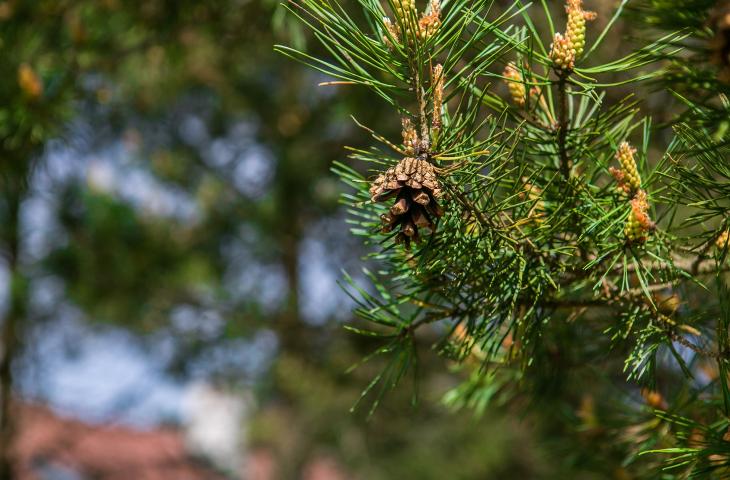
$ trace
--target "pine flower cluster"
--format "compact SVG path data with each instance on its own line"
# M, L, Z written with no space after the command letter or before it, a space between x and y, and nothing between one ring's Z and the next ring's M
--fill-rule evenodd
M440 18L440 5L439 0L432 0L430 3L430 9L427 14L425 11L419 22L419 35L422 41L425 41L434 35L438 29L441 23Z
M596 17L596 13L583 10L582 5L582 0L568 0L566 7L568 18L565 34L556 33L551 48L550 56L556 68L565 71L572 71L575 65L575 61L583 54L585 43L586 21L594 20Z
M582 0L568 0L566 11L568 15L568 19L566 31L566 38L571 45L574 51L574 55L577 60L583 54L585 43L586 21L593 21L597 16L595 12L590 12L582 10Z
M393 5L395 10L395 14L398 19L400 19L403 24L406 25L410 24L412 18L415 18L417 10L416 9L415 0L394 0Z
M619 146L618 152L616 154L616 158L621 166L620 170L613 167L608 168L610 172L617 181L619 189L631 197L641 189L641 180L634 156L637 150L631 147L628 142L622 142Z
M510 96L514 104L521 107L525 105L526 89L523 82L523 78L521 74L514 63L510 62L505 68L503 75L506 79L507 86L509 90Z
M613 167L608 169L616 180L620 191L631 197L631 211L625 225L624 232L628 243L644 243L648 238L648 234L656 227L648 215L649 206L646 193L641 187L641 180L635 159L636 150L627 142L622 142L619 146L616 157L621 167L620 170Z
M556 33L551 47L550 56L557 69L565 71L573 71L575 60L575 53L569 41L560 33Z
M649 233L654 230L655 226L648 214L649 206L645 190L639 190L631 201L631 210L624 229L625 236L629 243L643 243L647 241Z
M415 40L425 41L432 37L438 30L441 24L441 9L439 0L431 0L428 11L424 12L416 24L414 24L417 13L416 5L414 0L395 0L393 4L395 16L399 20L398 24L394 23L387 17L382 18L389 35L383 35L383 41L387 46L392 47L391 37L399 42L411 43ZM405 31L401 32L400 24Z
M417 133L413 125L412 121L408 118L402 118L402 134L403 140L404 150L406 154L411 156L415 155L419 145L419 141Z

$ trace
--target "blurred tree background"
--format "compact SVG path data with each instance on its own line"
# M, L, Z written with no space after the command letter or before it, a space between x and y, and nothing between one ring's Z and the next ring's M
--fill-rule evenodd
M392 394L371 418L367 406L349 412L380 367L376 362L348 371L378 345L341 328L351 322L351 301L336 284L343 269L357 277L362 245L349 235L339 196L344 187L328 169L347 154L342 145L361 146L371 140L350 118L350 112L364 112L358 120L398 137L401 124L364 91L336 85L315 86L330 81L272 52L275 42L319 48L275 0L222 0L211 2L156 0L7 0L0 3L0 62L2 66L0 124L0 239L3 258L2 337L0 371L0 478L105 478L82 471L75 477L13 476L24 467L14 440L23 430L21 405L38 402L93 423L124 421L127 411L145 403L145 389L109 397L89 388L90 402L76 408L53 381L53 362L75 363L88 339L111 333L160 366L165 381L184 388L201 382L234 397L250 399L250 413L235 426L245 438L234 460L207 458L213 470L232 478L332 479L630 478L621 465L624 450L593 447L599 437L609 443L628 432L605 431L595 416L593 395L602 391L601 382L587 376L560 400L555 384L529 413L513 408L535 400L511 396L480 416L440 401L445 394L470 375L468 367L446 366L428 354L433 339L425 338L418 380ZM186 423L184 415L148 414L144 428ZM271 476L258 476L245 466L264 456L273 464ZM633 26L621 24L610 41L617 44ZM128 358L121 354L117 371L124 372ZM595 1L598 12L616 6ZM659 102L670 116L675 103ZM70 375L86 376L87 371L70 369ZM62 353L49 358L53 345Z
M368 140L349 118L349 112L369 101L362 92L313 85L330 79L307 72L272 51L274 42L307 43L305 34L274 1L11 1L0 2L0 30L4 79L2 83L2 244L6 290L2 342L2 428L0 478L11 478L22 459L12 445L23 429L18 413L25 402L50 402L59 412L102 423L124 418L125 409L145 398L143 391L78 406L60 402L46 368L49 343L61 342L60 362L78 360L85 337L127 330L142 352L156 352L166 376L183 385L201 381L238 396L254 392L256 408L241 429L247 431L247 449L273 456L274 478L298 478L312 472L312 461L320 457L334 463L342 478L445 478L457 460L465 478L490 478L511 472L534 473L548 471L548 463L531 445L529 429L510 417L476 419L469 413L452 416L437 401L451 384L450 373L436 368L418 385L427 401L414 410L409 391L394 400L368 423L365 412L349 413L376 367L345 373L372 345L341 330L349 318L350 301L336 284L341 269L355 270L358 247L348 234L338 199L342 187L328 171L332 161L344 157L343 144L357 145ZM400 126L371 105L363 122L388 124L394 133ZM184 421L153 416L145 425ZM221 473L239 478L235 468L216 465Z

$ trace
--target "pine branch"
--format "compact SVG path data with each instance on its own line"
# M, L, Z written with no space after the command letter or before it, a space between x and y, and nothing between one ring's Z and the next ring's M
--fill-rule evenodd
M730 172L727 143L714 139L715 131L677 124L674 138L666 145L664 135L656 135L652 118L639 118L642 82L654 81L663 73L656 60L680 58L689 33L670 32L636 46L623 57L585 67L581 64L598 53L597 45L607 45L627 2L622 1L592 47L586 48L585 23L596 15L583 10L580 0L567 0L566 30L558 35L546 1L536 8L520 3L489 20L489 2L460 0L445 3L442 23L433 36L423 36L415 8L408 2L388 2L394 11L409 10L392 32L376 12L378 3L367 2L366 16L376 28L371 36L360 31L352 42L344 42L351 20L330 28L316 27L333 53L334 62L320 63L304 55L298 57L345 80L370 88L406 117L403 147L366 127L373 138L397 153L433 162L445 208L426 240L407 250L392 241L402 238L391 221L417 199L428 200L414 187L404 195L400 182L414 182L407 172L381 173L401 162L377 148L351 150L351 157L382 174L372 183L353 168L337 165L336 171L353 190L342 197L352 215L353 232L374 250L367 258L378 265L378 275L368 274L369 287L351 285L359 317L377 326L377 335L390 342L381 349L400 367L415 359L409 343L418 328L433 324L432 334L444 334L438 345L459 351L458 359L476 357L480 366L511 365L520 373L521 385L544 382L550 352L565 352L573 369L606 356L608 368L623 361L628 379L652 382L659 369L691 390L690 378L698 366L686 361L679 345L696 356L717 359L721 372L730 356L722 330L716 310L723 304L707 282L709 277L719 278L730 272L720 240L730 235ZM434 107L434 64L442 65L447 78L443 102ZM337 17L321 11L315 0L301 0L321 21L339 23ZM709 115L711 106L687 99L694 116ZM549 25L553 45L547 49L539 25ZM610 89L629 85L632 93L617 99ZM377 201L382 195L397 195L399 204L390 206ZM661 297L671 294L678 306L669 313ZM394 374L385 370L367 390ZM385 192L386 179L400 188ZM508 95L490 83L497 78ZM672 361L657 353L670 351ZM611 76L603 83L592 76ZM418 136L418 147L406 144ZM521 26L510 25L520 14ZM591 322L575 322L585 314ZM547 14L547 23L533 16ZM611 370L612 379L623 373ZM675 11L662 12L675 19Z

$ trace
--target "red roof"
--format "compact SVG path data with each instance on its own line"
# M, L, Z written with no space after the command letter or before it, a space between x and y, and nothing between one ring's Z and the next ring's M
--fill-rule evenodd
M60 417L45 407L34 405L21 405L15 451L19 463L19 480L41 480L40 472L47 468L65 469L78 473L81 477L108 480L217 480L225 478L191 456L186 449L182 433L172 428L162 428L146 431L120 426L100 426L87 424L78 420Z

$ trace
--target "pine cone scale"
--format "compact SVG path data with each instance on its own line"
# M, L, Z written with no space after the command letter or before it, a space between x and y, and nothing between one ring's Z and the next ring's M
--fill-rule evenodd
M402 215L407 212L409 207L408 202L405 198L401 196L397 202L390 208L390 213L394 216L398 216Z
M430 202L430 198L429 196L425 191L421 190L421 191L413 193L412 200L417 203L421 205L426 205Z

